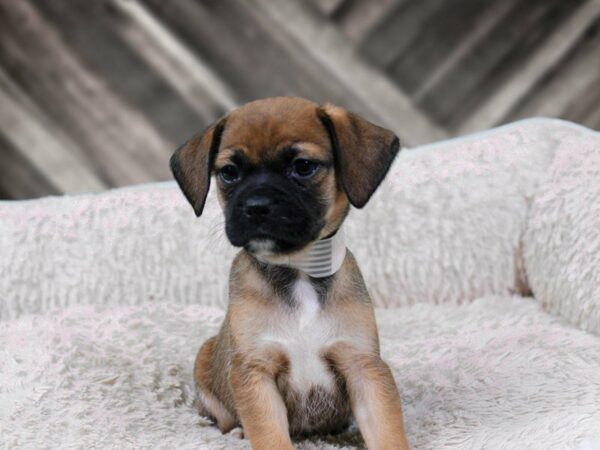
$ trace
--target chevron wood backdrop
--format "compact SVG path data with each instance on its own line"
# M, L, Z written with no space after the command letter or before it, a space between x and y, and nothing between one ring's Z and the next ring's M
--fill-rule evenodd
M482 129L524 117L541 115L568 119L600 129L600 0L168 0L0 0L0 199L18 199L70 192L85 192L149 181L170 179L167 162L172 150L194 133L240 103L265 96L294 95L338 103L396 131L408 147Z

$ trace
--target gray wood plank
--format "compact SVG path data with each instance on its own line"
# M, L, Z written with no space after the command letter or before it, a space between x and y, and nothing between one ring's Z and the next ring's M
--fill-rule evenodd
M167 3L156 0L145 0L155 14L168 24L171 29L205 61L216 69L226 83L238 92L242 101L276 95L297 95L320 102L331 101L382 124L380 106L367 96L375 89L362 90L365 86L385 83L381 76L373 72L368 72L374 76L359 85L349 85L343 78L359 73L361 68L345 66L342 74L332 62L345 52L352 52L351 48L337 46L324 53L318 49L324 46L323 39L332 28L324 21L320 21L317 26L313 20L318 15L309 13L306 5L298 3L280 3L236 2L232 0L210 1L199 3L178 0ZM418 112L410 109L408 121L430 124ZM430 140L444 133L435 134L440 131L431 126L421 140ZM393 95L386 95L384 101L392 102L400 96L394 87L388 83ZM294 7L294 18L280 16L281 8ZM424 130L418 127L410 127L407 122L408 134L411 138ZM403 100L395 102L397 108L403 108ZM402 121L394 118L394 126ZM309 44L302 37L311 37ZM305 30L296 25L301 22ZM307 15L311 15L311 20L306 20ZM390 120L389 113L384 120Z
M196 131L205 127L224 112L224 108L217 104L209 94L201 89L196 90L197 99L196 108L192 108L146 61L140 54L140 47L133 47L130 40L125 39L125 35L131 37L139 28L129 15L109 1L101 0L90 2L73 2L69 0L33 0L36 7L69 45L76 56L94 75L105 83L108 89L144 117L156 128L158 132L172 142L181 142Z
M105 82L98 77L70 51L70 46L27 0L8 4L0 2L0 63L20 88L29 93L32 99L68 133L80 148L84 149L101 173L101 178L114 185L121 185L170 178L167 161L175 145L162 137L147 119L112 92Z
M581 99L594 99L596 91L600 90L600 30L600 20L598 17L595 22L588 27L575 45L572 51L566 54L563 59L544 75L535 88L522 98L504 120L509 121L536 115L564 118L570 120L579 120L573 113ZM586 122L587 126L598 127L597 124ZM596 110L600 111L600 101L595 104Z
M330 17L334 15L345 5L353 2L353 0L304 0L318 11L325 17Z
M360 43L368 33L372 31L374 26L387 14L400 3L407 0L355 0L346 4L347 6L338 9L333 17L333 23L354 43Z
M461 132L467 132L484 129L501 122L527 93L550 71L557 66L581 39L585 32L600 16L600 3L596 0L588 0L551 34L541 47L537 49L505 83L478 108L474 111L461 127ZM588 97L582 99L581 104L585 105ZM593 103L589 106L593 109Z
M446 131L436 126L413 105L409 99L378 71L367 65L360 59L337 30L313 15L299 4L282 2L275 5L265 0L253 0L250 2L259 5L301 43L307 51L311 51L315 58L337 78L339 84L345 86L348 92L360 96L362 102L371 109L371 113L365 114L367 118L374 117L376 122L388 127L397 133L406 145L414 145L446 137Z
M247 3L230 0L195 2L175 0L168 3L157 0L145 0L145 4L209 65L215 68L220 77L238 94L241 103L262 97L281 95L298 95L318 101L333 99L348 100L352 104L352 95L343 89L311 56L277 27L260 11L253 11L253 7Z
M513 6L513 2L509 1L494 3L493 7L486 8L478 17L474 25L464 37L448 53L440 62L427 73L425 73L421 82L418 88L412 95L413 100L418 103L447 76L458 67L467 56L471 53L481 40L485 38L498 24L510 10Z
M205 63L182 42L143 5L137 0L124 1L120 0L114 0L112 4L131 19L132 25L122 30L123 37L152 68L165 79L189 106L205 118L209 112L208 120L214 120L215 111L207 109L206 96L208 95L214 103L224 110L231 110L238 104L234 93L229 86L225 85L212 68Z
M4 136L0 129L0 200L20 200L62 193L52 183L47 180L44 174L31 165L30 161Z
M450 72L428 95L424 96L419 104L441 123L453 129L458 129L467 118L513 75L517 76L519 70L533 52L540 48L551 33L582 3L578 0L564 2L560 0L531 0L527 2L518 2L487 38L482 40L454 71Z
M596 90L596 95L594 101L592 104L588 114L586 116L581 122L582 124L591 128L597 131L600 131L600 110L597 106L600 102L600 94L599 96Z
M600 49L598 0L292 0L283 2L266 0L99 0L92 2L61 0L0 0L0 198L23 198L171 178L166 162L173 148L186 137L238 103L270 95L295 95L338 103L398 132L405 145L414 145L532 115L563 117L594 128L600 128Z
M408 49L422 32L423 26L431 16L443 8L445 2L438 0L421 0L419 1L406 1L399 3L389 11L372 27L358 47L359 52L378 67L386 69L402 54Z
M50 185L54 188L49 192L80 192L99 191L106 188L106 184L95 174L93 164L81 149L76 146L68 137L64 135L52 120L37 108L25 92L21 91L11 79L0 68L0 131L3 135L5 142L10 142L10 150L20 153L18 166L27 161L31 168L31 172L44 174L45 185Z
M388 74L405 90L411 93L420 91L428 76L437 72L444 62L468 35L473 32L477 24L484 19L486 14L500 15L503 9L509 9L517 0L462 0L459 8L455 2L442 2L442 6L422 22L419 31L408 47L397 56L389 65Z
M572 79L571 83L579 88L575 93L572 88L569 102L559 116L564 118L600 131L600 18L597 19L582 37L581 41L569 62ZM561 79L564 87L566 77L562 75Z

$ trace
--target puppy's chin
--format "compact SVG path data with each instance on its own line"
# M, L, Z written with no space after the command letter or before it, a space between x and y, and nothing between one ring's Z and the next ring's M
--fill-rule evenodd
M291 257L296 257L302 255L303 252L307 251L313 241L308 242L303 245L296 244L294 245L288 244L287 246L280 241L263 237L250 240L244 247L248 252L263 262L276 265L287 264Z
M255 256L260 257L264 257L271 256L275 254L276 244L273 239L265 238L257 238L249 241L244 247L247 251Z
M314 241L310 241L305 243L294 243L282 241L271 237L261 237L263 236L251 239L243 246L245 250L255 256L270 260L276 262L279 256L283 258L301 252L308 247L309 244Z
M290 256L302 251L318 238L323 227L321 221L305 220L301 227L292 227L287 223L272 223L252 224L236 216L226 221L225 231L228 239L233 246L243 248L251 254L259 257L272 256Z

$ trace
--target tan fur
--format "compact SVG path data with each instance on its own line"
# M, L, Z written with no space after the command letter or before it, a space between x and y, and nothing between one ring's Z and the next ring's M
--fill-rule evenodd
M224 398L218 396L219 389L214 385L214 381L218 380L216 370L210 370L220 366L214 362L216 355L214 345L217 337L212 337L203 344L198 353L195 363L194 372L194 376L199 393L201 413L213 418L222 432L226 433L236 426L238 420L233 413L223 404L219 398Z
M237 412L242 419L245 433L249 438L254 448L279 448L283 449L293 448L288 431L287 410L276 384L276 378L286 367L286 357L274 347L249 354L245 354L235 351L232 357L231 387L236 403Z
M234 405L229 411L241 423L254 448L289 448L289 425L287 415L294 415L296 403L293 395L286 395L286 376L289 369L286 356L275 347L262 347L255 344L260 331L270 327L282 313L280 302L253 267L250 255L241 252L234 262L228 320L215 338L226 351L213 354L212 364L201 356L205 347L200 350L195 375L197 384L211 388L211 380L230 378L230 385L223 384L214 396ZM344 381L344 387L337 386L337 396L348 395L352 410L369 449L401 449L408 448L404 434L400 400L391 372L379 355L379 345L372 305L352 253L348 252L347 257L334 282L326 309L341 329L348 330L346 336L322 352L323 358ZM227 419L224 428L217 418L220 428L225 431L236 425ZM339 405L343 415L345 403L335 396L332 401ZM228 369L211 370L211 364ZM206 371L202 372L201 364L206 364ZM231 361L222 361L231 354ZM365 412L357 415L362 406ZM272 447L273 442L277 442L279 447Z
M366 352L348 342L340 342L326 352L325 356L339 371L345 379L355 417L364 439L369 449L392 450L409 449L404 431L401 405L397 388L390 369L377 352Z
M350 251L328 287L326 300L318 306L309 324L308 336L295 335L302 305L290 305L284 294L275 291L267 275L253 256L243 250L235 258L230 272L228 312L219 333L204 343L197 354L194 376L198 389L202 412L214 418L223 433L241 424L254 449L293 449L290 437L314 432L329 433L343 430L353 412L369 449L406 449L399 395L390 370L380 357L377 331L372 304L355 259ZM318 105L302 99L276 98L248 104L228 115L213 163L217 169L226 165L234 152L241 151L258 163L273 157L293 144L304 157L330 162L329 169L323 169L315 177L321 196L328 206L320 238L338 229L349 210L348 194L335 170L331 136L317 113ZM319 348L314 364L327 375L316 385L305 385L290 346L296 338ZM343 123L346 119L344 110L328 108L343 140L360 141L361 136L346 137ZM389 140L388 132L382 133L362 119L359 124L369 136L363 141ZM356 167L345 176L359 176L362 168ZM365 197L365 192L357 187L359 196ZM183 155L192 158L187 149ZM183 169L188 176L192 169ZM226 200L220 195L222 206Z
M320 122L316 112L317 105L307 100L278 97L249 103L232 112L228 117L227 124L222 136L221 149L238 148L243 150L251 160L256 161L267 160L291 144L305 142L313 145L306 148L308 152L319 149L330 149L330 144L328 136ZM331 156L327 153L320 153L324 156Z
M382 180L389 166L399 150L399 142L396 136L390 131L372 124L361 117L335 105L327 104L318 109L318 114L327 128L333 141L338 141L334 149L337 154L341 183L351 203L355 206L361 208L367 203L374 191Z

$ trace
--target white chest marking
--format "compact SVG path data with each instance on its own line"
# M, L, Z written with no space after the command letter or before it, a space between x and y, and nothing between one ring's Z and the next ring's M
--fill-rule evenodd
M299 329L302 330L315 321L318 317L321 306L319 302L317 293L309 281L301 277L295 284L293 294L294 298L298 304L298 319Z
M336 339L336 328L333 319L325 314L319 302L318 296L314 288L306 278L302 277L295 284L292 291L296 305L294 309L286 313L276 328L270 330L262 336L265 342L276 342L283 347L290 362L290 382L296 391L306 393L314 386L319 386L331 389L334 385L333 377L321 356L321 351Z

